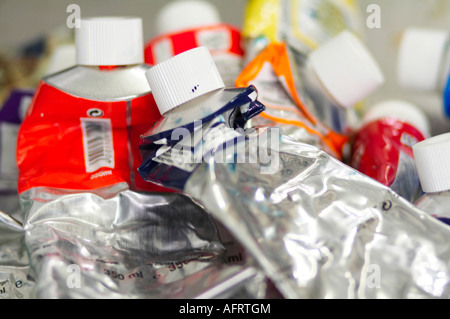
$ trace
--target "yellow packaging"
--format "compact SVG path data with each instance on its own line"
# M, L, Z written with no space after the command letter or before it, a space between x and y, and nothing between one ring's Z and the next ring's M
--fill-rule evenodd
M360 36L363 37L363 28L360 9L355 0L248 0L246 5L242 31L242 34L245 39L254 39L261 36L267 38L270 42L275 41L285 42L298 49L307 52L316 48L322 43L347 29Z
M247 39L254 39L262 35L270 41L279 41L279 24L282 0L248 0L246 5L242 31L242 36Z
M362 37L363 29L359 8L354 0L283 0L283 20L282 33L284 33L284 40L299 50L314 50L321 44L345 30L349 30Z
M269 123L283 127L297 139L312 141L332 156L341 159L345 158L351 136L351 132L330 126L330 121L324 119L324 112L343 113L337 116L342 118L344 111L326 110L325 106L310 100L312 92L305 92L304 78L300 78L302 72L298 69L303 63L297 60L304 60L314 50L343 31L348 30L363 39L364 31L362 16L356 0L248 0L245 12L242 34L246 42L246 66L236 81L236 86L247 86L253 83L258 90L260 99L268 108L259 116L266 120L265 124ZM300 130L309 134L298 134ZM360 109L360 103L354 110ZM344 119L342 123L348 120Z

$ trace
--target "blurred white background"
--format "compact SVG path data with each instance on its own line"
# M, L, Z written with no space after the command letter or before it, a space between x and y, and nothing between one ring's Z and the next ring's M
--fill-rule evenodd
M366 29L367 37L367 44L370 49L382 68L386 79L385 85L377 91L369 98L369 102L373 103L385 99L403 99L419 106L426 112L429 118L433 135L446 132L450 132L450 119L446 119L442 107L441 95L437 93L432 93L426 94L422 92L414 92L403 90L397 85L397 55L402 33L405 28L413 26L418 27L436 28L450 31L450 1L445 0L359 0L362 13L366 18L369 15L366 11L367 6L372 3L380 5L381 11L381 29Z
M399 88L396 81L396 70L398 46L402 32L406 27L414 26L445 29L450 31L450 0L358 0L364 20L370 15L366 11L369 4L378 4L381 9L381 29L367 29L367 44L383 69L386 79L385 85L373 94L369 99L369 105L384 99L399 98L412 102L424 109L429 116L434 134L450 131L450 120L446 120L441 110L441 96L436 93L425 94L421 92L408 92ZM67 6L72 3L78 4L81 8L81 16L112 15L130 15L142 17L144 22L144 36L147 41L154 35L154 19L159 9L169 1L166 0L0 0L0 49L13 49L23 43L45 34L54 28L64 26L69 15L66 11ZM242 25L245 0L208 0L217 6L224 22L230 23L238 26Z

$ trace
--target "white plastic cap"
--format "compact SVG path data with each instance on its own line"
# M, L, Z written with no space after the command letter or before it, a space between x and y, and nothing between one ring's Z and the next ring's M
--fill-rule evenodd
M52 74L58 72L75 65L76 63L76 50L75 45L71 44L65 44L59 46L55 48L50 57L49 62L45 71L46 75Z
M204 26L217 24L221 22L220 14L214 5L206 1L196 0L198 1L190 0L178 0L170 3L163 7L156 18L156 30L157 34L163 34Z
M450 133L446 133L441 135L435 136L418 143L413 146L413 150L417 169L422 188L424 192L440 192L450 190Z
M384 83L384 77L377 63L365 46L355 35L348 31L344 31L311 53L310 58L311 65L316 74L324 86L334 99L343 107L351 107L366 97L382 84Z
M400 120L410 124L422 133L426 139L430 134L430 128L428 119L425 113L415 105L402 100L387 100L376 104L369 108L367 112L365 113L362 121L363 125L376 120L384 118L392 118Z
M209 51L206 47L202 46L186 51L152 67L145 73L160 113L163 114L176 107L191 100L218 89L226 87Z
M77 64L82 65L123 65L140 64L144 62L143 34L142 19L135 17L99 17L95 18L81 19L80 28L76 28L75 35L77 59Z
M449 36L448 32L438 30L414 28L409 28L403 34L402 40L399 51L397 70L397 74L399 85L404 88L411 89L416 89L426 91L434 91L438 89L441 74L444 60L444 56L446 52L449 40Z

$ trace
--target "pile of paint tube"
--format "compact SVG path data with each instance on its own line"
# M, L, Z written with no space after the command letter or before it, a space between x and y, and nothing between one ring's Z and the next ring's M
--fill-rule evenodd
M353 1L247 0L242 29L223 22L217 9L207 1L175 1L164 6L155 22L156 37L145 43L141 17L102 17L82 18L73 43L60 45L32 90L10 89L0 112L0 178L1 204L0 281L4 282L0 298L230 298L261 299L450 298L450 216L446 204L450 199L450 133L432 137L429 120L422 110L407 101L394 99L367 106L365 100L385 83L383 73L366 45L360 10ZM409 29L403 36L398 59L398 76L404 90L442 91L445 114L450 114L450 74L449 33L435 30Z

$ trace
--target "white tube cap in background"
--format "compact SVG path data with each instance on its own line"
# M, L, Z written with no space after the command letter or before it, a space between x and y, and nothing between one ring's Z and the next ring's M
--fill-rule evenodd
M384 83L384 77L381 70L376 61L362 42L354 35L348 31L344 31L311 53L310 58L311 65L316 74L324 86L334 99L342 106L348 108L353 106L357 103L365 98L377 88Z
M160 35L193 28L221 23L220 15L216 7L207 1L197 0L179 0L168 3L158 13L156 20L156 33Z
M145 73L160 113L163 114L180 105L205 94L225 87L224 83L209 51L206 47L202 46L181 53L152 67Z
M430 128L429 121L425 113L420 108L413 104L406 101L393 99L391 100L386 100L378 103L370 107L364 115L362 121L363 125L384 118L392 118L403 121L411 125L421 132L424 137L426 138L430 137Z
M81 19L80 27L75 29L75 38L77 54L77 64L82 65L125 65L140 64L144 62L143 33L142 19L135 17L96 17L92 18Z
M439 89L439 83L441 75L444 71L443 68L444 58L449 42L449 36L448 32L439 30L415 28L409 28L403 34L401 44L399 49L397 65L397 72L398 82L401 87L408 89L415 89L425 91L433 92Z
M423 191L428 193L445 191L450 190L450 133L445 133L427 139L414 145L413 149L416 166Z

